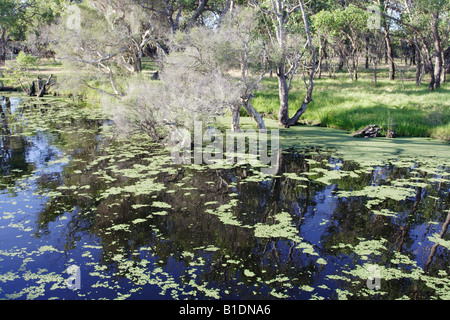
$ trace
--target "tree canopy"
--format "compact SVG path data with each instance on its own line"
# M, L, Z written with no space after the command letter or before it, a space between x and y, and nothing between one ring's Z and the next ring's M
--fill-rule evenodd
M158 78L166 93L176 88L181 95L168 94L165 99L179 100L180 107L189 101L197 107L196 112L214 117L227 111L232 115L231 129L239 131L239 116L243 111L254 118L260 130L265 130L264 120L252 105L252 99L262 79L270 74L277 75L279 103L278 123L286 127L295 125L313 100L315 79L322 76L322 70L346 69L351 80L358 81L361 59L365 59L365 68L369 69L369 62L373 63L375 84L377 78L376 67L383 56L389 67L389 79L394 80L398 72L402 72L395 59L407 55L416 66L416 83L420 86L424 73L430 76L429 90L439 89L449 69L445 53L449 45L449 0L387 0L365 1L348 0L336 1L324 0L308 2L301 0L115 0L50 1L36 0L7 0L0 3L0 64L4 65L8 43L14 40L23 44L21 49L41 57L50 52L55 59L62 61L66 69L74 71L66 78L60 77L59 88L68 87L72 90L86 88L123 102L133 96L131 88L137 87L148 93L152 92ZM303 79L305 94L301 106L296 110L290 110L291 92L294 77ZM144 59L149 59L153 66L153 79L148 80L142 75ZM148 108L157 108L155 103L146 102ZM175 121L157 121L159 125Z

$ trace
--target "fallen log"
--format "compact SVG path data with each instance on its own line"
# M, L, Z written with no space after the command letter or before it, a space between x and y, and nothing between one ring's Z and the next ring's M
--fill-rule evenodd
M380 132L382 129L381 127L375 124L371 124L361 129L356 131L353 133L352 134L353 137L365 138L380 137L382 136Z
M4 81L0 80L1 85L0 87L0 91L17 91L17 89L13 87L5 87L3 82Z

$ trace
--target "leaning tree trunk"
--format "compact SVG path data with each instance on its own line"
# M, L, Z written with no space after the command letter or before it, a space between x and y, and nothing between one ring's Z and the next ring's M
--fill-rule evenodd
M7 34L7 29L2 27L0 32L0 66L5 66L6 58L6 53L7 49L6 47L7 43L9 40L10 36L8 35Z
M353 54L352 64L353 72L353 77L354 81L358 81L358 62L359 54L357 53L355 54Z
M438 27L439 19L439 12L435 12L434 14L433 12L433 20L432 29L434 45L435 53L434 79L434 86L433 88L435 89L440 87L441 79L442 68L443 64L442 57L442 50Z
M303 0L299 0L299 2L302 14L305 30L307 37L307 41L311 51L311 58L312 64L307 85L307 91L306 96L303 102L301 107L291 119L289 119L288 125L295 125L298 121L302 114L305 112L308 105L312 100L312 96L314 85L314 77L316 66L316 51L314 46L312 42L309 26L305 11L304 6Z
M248 87L249 65L249 59L250 49L249 42L244 41L245 50L242 52L240 64L241 68L241 81L246 84L245 89L241 97L241 103L248 115L249 115L254 119L258 126L259 132L266 132L265 124L263 119L256 109L252 105L250 101L254 95L254 91L256 88L256 83ZM239 131L239 127L235 125L235 121L239 121L239 115L235 114L233 118L233 127L237 127L235 128ZM257 83L263 80L264 73L263 73ZM240 106L239 111L240 113Z
M280 64L277 69L277 74L279 91L280 105L278 117L278 121L280 126L288 127L297 123L299 118L304 112L308 103L313 100L311 99L314 75L316 71L316 54L315 49L312 43L308 22L304 6L303 0L299 0L299 7L301 10L305 29L307 36L308 44L312 52L312 65L310 71L309 83L307 92L307 96L304 101L301 108L298 110L293 118L289 119L289 91L292 78L288 81L288 76L292 77L294 75L292 69L286 72L286 67L284 63ZM287 19L285 15L286 13L283 7L284 2L278 0L278 7L273 0L272 2L278 23L277 36L279 47L284 53L285 48L284 45L284 24L286 23Z
M259 113L252 105L250 101L251 100L243 100L243 106L247 113L248 114L256 121L258 128L259 132L263 133L266 132L266 127L263 119Z
M441 83L445 83L446 81L446 75L447 63L445 58L444 51L442 51L442 68L441 79Z
M415 49L416 59L416 85L419 86L421 85L421 81L423 74L423 69L422 58L420 50L415 38L416 51Z
M39 79L38 77L37 85L38 83L38 88L36 96L39 97L43 97L48 92L48 88L52 85L51 84L52 75L50 75L46 81L43 79Z
M234 132L240 132L240 124L239 126L240 120L240 114L241 106L239 105L235 105L230 108L232 120L231 118L231 131Z
M256 121L258 128L259 132L263 133L266 132L266 127L264 121L262 117L256 109L251 104L250 100L246 99L241 99L242 105L247 113L249 115ZM235 105L230 108L232 118L231 121L231 132L240 132L240 117L241 105Z
M395 78L395 69L394 58L391 40L390 38L390 34L385 25L385 38L387 53L389 64L389 80L394 80Z
M278 121L280 126L287 126L289 119L289 89L286 75L284 65L283 65L278 68L277 73L280 105L278 117Z

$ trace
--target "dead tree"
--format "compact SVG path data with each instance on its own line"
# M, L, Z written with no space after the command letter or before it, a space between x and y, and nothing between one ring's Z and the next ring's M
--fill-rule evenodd
M35 96L38 97L42 97L46 94L48 93L48 89L55 83L50 82L53 76L52 73L46 80L39 77L38 77L37 81L27 82L24 84L19 78L19 83L21 88L24 93L31 97Z
M48 88L52 85L51 81L52 77L52 74L50 74L46 81L43 79L38 78L37 85L37 92L36 96L38 97L42 97L46 94L48 93Z

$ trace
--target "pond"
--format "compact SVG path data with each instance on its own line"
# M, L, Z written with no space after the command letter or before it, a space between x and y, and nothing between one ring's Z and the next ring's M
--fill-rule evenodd
M450 299L449 235L447 231L450 220L450 146L442 144L440 156L397 155L379 157L376 153L362 161L352 159L339 149L300 142L292 143L289 128L285 134L286 143L279 155L280 165L275 175L262 174L258 167L248 163L225 166L213 164L175 165L171 160L170 154L144 137L120 138L101 110L91 106L77 107L62 99L24 100L4 97L1 108L0 255L0 299L288 299L297 300L376 299ZM327 132L324 128L305 127L306 132ZM408 148L420 147L424 140L414 140Z

